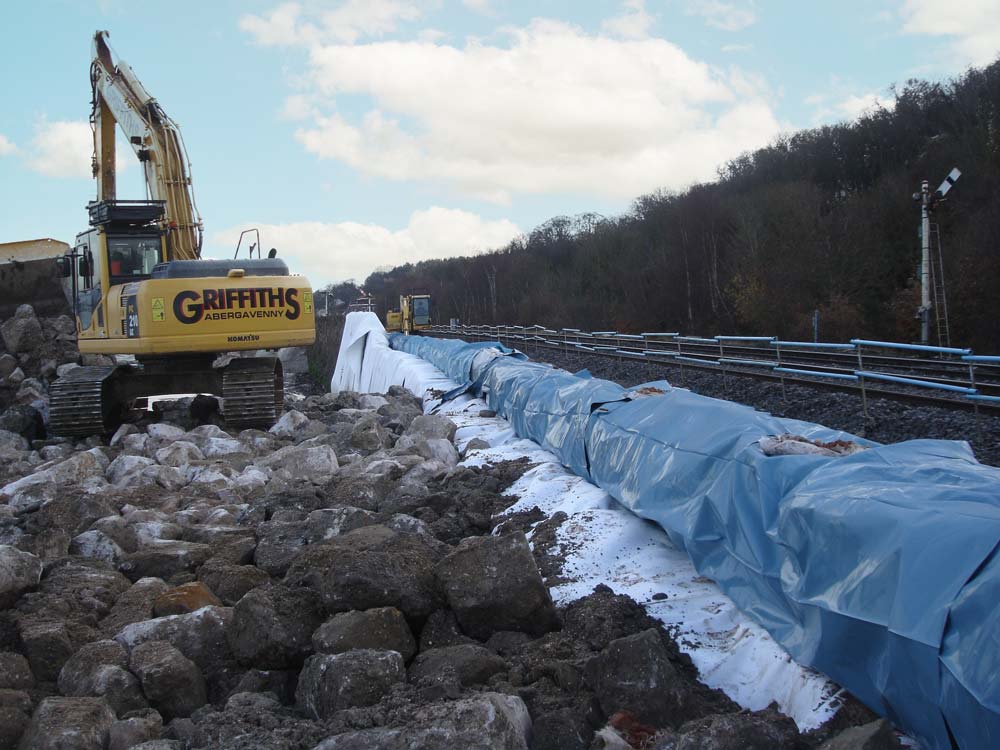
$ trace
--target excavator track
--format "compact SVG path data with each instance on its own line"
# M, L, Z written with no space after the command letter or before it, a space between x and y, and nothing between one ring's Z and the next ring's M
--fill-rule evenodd
M50 429L55 434L65 436L79 436L102 435L116 428L113 418L117 411L117 404L112 403L111 388L115 376L121 368L117 366L86 366L74 369L54 382L50 389Z
M283 404L283 370L280 360L276 357L235 358L223 371L223 411L227 426L243 429L252 428L269 429L281 415Z

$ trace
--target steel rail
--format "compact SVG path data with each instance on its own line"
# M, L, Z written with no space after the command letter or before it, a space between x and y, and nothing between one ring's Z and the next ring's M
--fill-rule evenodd
M947 360L870 353L867 346L892 342L865 342L861 344L827 344L814 347L810 342L787 342L768 337L683 337L673 333L620 334L616 332L587 332L575 329L554 330L539 326L434 326L423 332L438 336L490 340L522 346L672 367L698 369L760 380L800 385L822 390L855 393L865 402L870 398L880 398L968 411L1000 412L1000 357L973 355L966 349L946 352ZM881 387L871 385L876 380Z

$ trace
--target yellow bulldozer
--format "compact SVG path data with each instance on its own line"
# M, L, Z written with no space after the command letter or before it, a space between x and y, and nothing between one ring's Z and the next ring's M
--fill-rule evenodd
M249 257L220 260L201 259L202 224L194 200L189 164L180 131L124 61L113 59L105 31L94 35L91 74L95 151L93 164L98 199L88 205L90 226L59 261L64 288L75 317L81 354L134 355L129 363L75 368L51 385L50 427L58 435L104 434L116 428L134 399L172 393L209 393L221 396L227 426L269 428L280 415L283 401L283 372L276 351L265 356L239 356L239 352L313 344L315 334L312 289L304 277L292 274L273 249L268 257ZM143 166L149 200L117 200L115 150L116 123Z

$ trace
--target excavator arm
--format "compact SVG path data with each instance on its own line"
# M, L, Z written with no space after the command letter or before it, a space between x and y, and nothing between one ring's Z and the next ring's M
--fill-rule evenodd
M165 202L164 228L166 232L168 251L172 260L192 260L200 257L203 225L195 203L187 154L179 128L146 90L128 65L122 60L115 61L107 41L107 31L99 31L94 35L91 74L93 98L92 121L95 147L93 163L94 175L97 181L99 201L116 200L116 176L115 123L120 127L142 165L149 199Z

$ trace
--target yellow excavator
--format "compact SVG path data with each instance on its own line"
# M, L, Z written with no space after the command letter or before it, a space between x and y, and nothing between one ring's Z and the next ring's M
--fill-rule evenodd
M114 60L104 31L94 35L91 71L92 113L95 147L93 164L98 199L88 205L90 226L59 261L64 287L75 316L81 354L134 355L128 364L78 367L53 383L50 392L50 428L58 435L87 435L107 433L117 428L134 399L172 393L211 393L222 397L227 426L269 428L280 415L283 401L283 372L275 351L267 356L238 356L241 350L271 350L314 343L315 335L312 289L304 277L291 274L274 249L263 258L257 240L257 256L224 260L201 259L202 225L194 200L189 163L180 131L123 60ZM143 167L148 195L146 201L116 199L115 124L120 127Z
M430 295L422 294L418 295L400 295L399 308L395 310L387 310L385 328L389 332L401 332L407 335L415 334L431 325L430 306Z

